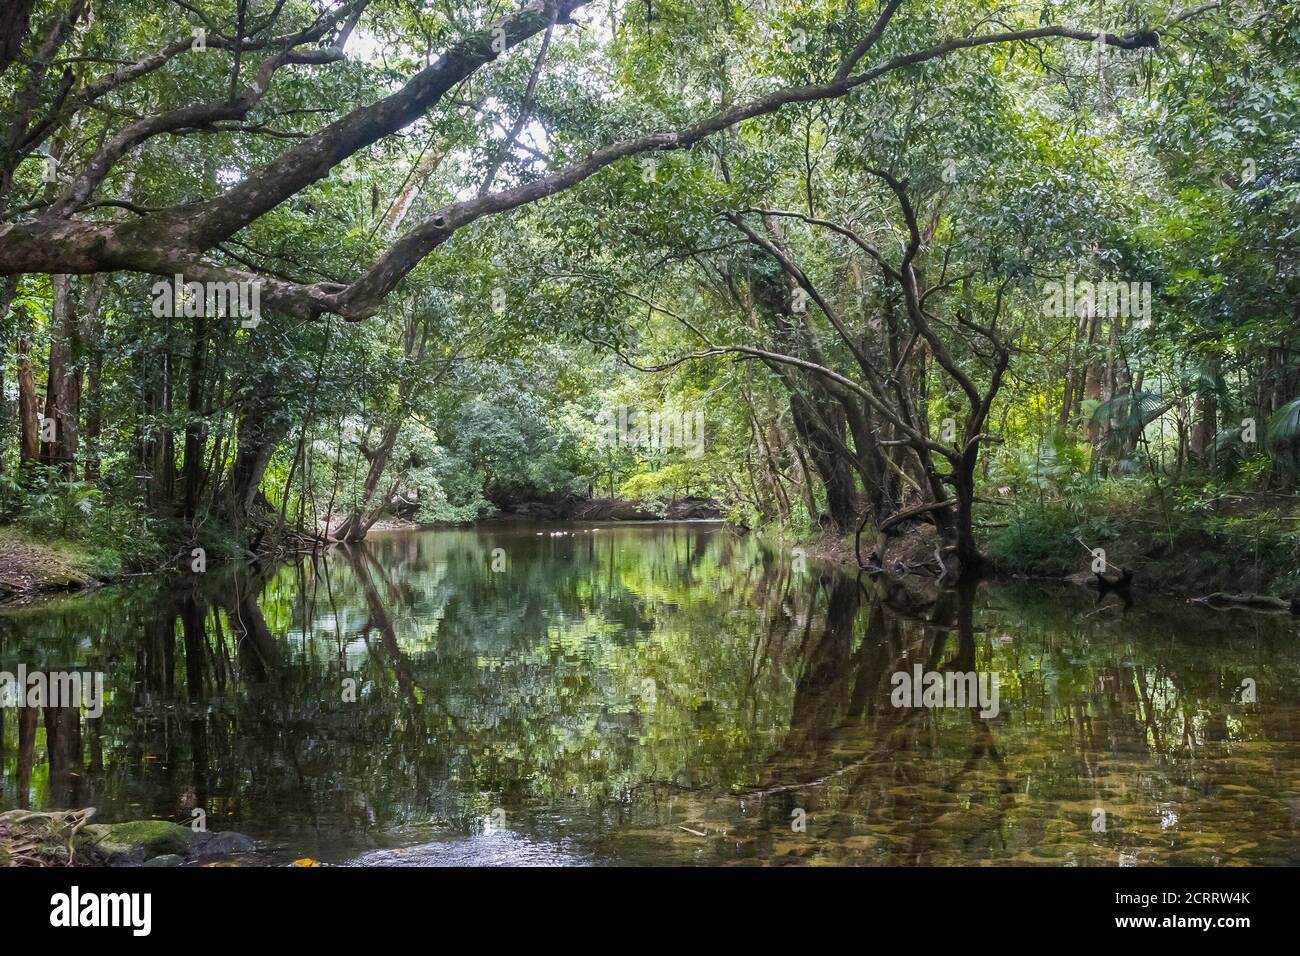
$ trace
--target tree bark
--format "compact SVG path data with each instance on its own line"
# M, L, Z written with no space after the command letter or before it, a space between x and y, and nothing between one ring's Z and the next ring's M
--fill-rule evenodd
M196 516L199 493L203 475L202 469L205 432L200 418L202 414L208 343L207 317L201 312L194 320L187 400L187 418L184 438L183 485L184 489L183 514L186 520L192 522Z
M263 382L244 405L244 413L239 422L235 457L225 495L225 515L231 526L237 529L246 525L258 493L263 475L279 443L287 432L287 423L272 407L270 382Z
M1217 432L1217 400L1214 388L1203 384L1197 393L1195 404L1194 421L1191 438L1191 455L1201 468L1210 468L1213 463L1214 438ZM1219 362L1217 356L1210 361L1205 374L1212 380L1217 380L1219 372Z
M1097 314L1086 315L1087 327L1087 337L1086 341L1087 355L1084 377L1083 399L1087 401L1100 401L1101 397L1103 369L1102 357L1098 349L1100 335L1101 319ZM1100 439L1101 429L1090 416L1085 430L1088 443L1095 449Z
M21 303L17 308L19 332L16 347L17 358L18 412L20 439L20 463L24 465L37 463L40 459L40 430L35 383L31 360L30 329L29 315Z
M80 350L80 330L75 299L70 276L55 274L52 278L53 304L44 419L53 425L53 440L42 440L40 457L43 464L56 467L65 478L74 478L78 442L81 389L80 372L76 365Z

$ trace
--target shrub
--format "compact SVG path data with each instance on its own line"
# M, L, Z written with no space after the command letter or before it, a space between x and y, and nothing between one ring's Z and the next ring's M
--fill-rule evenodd
M996 530L989 542L989 556L998 564L1016 567L1038 567L1042 570L1068 568L1076 564L1080 547L1074 539L1077 527L1076 519L1068 508L1058 505L1041 505L1033 504L1015 510L1011 515L1006 526Z

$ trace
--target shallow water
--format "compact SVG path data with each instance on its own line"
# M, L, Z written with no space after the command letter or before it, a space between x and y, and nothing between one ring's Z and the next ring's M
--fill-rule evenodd
M243 831L260 841L258 860L401 865L676 863L923 865L1300 864L1300 625L1289 616L1213 611L1146 596L1129 608L1065 586L987 584L906 616L887 609L868 583L741 538L717 524L499 526L379 535L360 548L256 573L241 569L139 584L0 612L0 669L103 671L107 703L97 720L65 710L0 709L0 808L97 806L101 822L155 817L187 822L202 807L211 829ZM998 716L981 718L977 708L894 706L891 676L917 666L998 675Z

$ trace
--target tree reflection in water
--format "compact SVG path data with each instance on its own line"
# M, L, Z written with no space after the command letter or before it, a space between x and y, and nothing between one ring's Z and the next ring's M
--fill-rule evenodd
M499 810L514 840L545 858L637 862L915 864L1295 863L1300 783L1300 659L1290 618L1220 613L1145 598L1121 614L1070 588L991 584L939 593L931 604L901 612L878 585L826 568L794 572L788 556L710 524L548 529L507 525L377 537L365 545L269 569L214 570L203 577L125 587L0 614L0 668L104 670L108 700L102 717L91 721L72 708L0 712L0 808L98 806L105 821L156 816L185 822L201 806L215 829L238 829L263 839L269 860L306 854L341 861L378 846L455 845L457 861L473 858L485 818ZM891 675L920 663L924 670L998 673L1001 711L986 720L976 707L924 709L891 705ZM1257 682L1259 703L1241 702L1244 679ZM509 555L505 572L491 570L495 547ZM805 833L791 826L803 810Z

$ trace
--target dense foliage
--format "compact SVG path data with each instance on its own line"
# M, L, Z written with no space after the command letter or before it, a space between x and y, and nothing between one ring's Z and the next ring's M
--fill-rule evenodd
M193 543L239 550L288 537L359 537L385 516L461 523L536 499L632 498L658 510L688 495L717 499L737 522L843 534L933 521L948 548L940 564L1079 562L1079 544L1116 537L1118 516L1152 508L1168 549L1191 527L1231 549L1241 502L1284 509L1300 465L1300 6L1275 0L1002 3L991 0L536 2L518 8L460 2L19 0L6 11L0 60L0 341L5 352L0 447L0 518L39 534L109 542L142 565L188 561ZM173 276L259 293L257 314L231 303L224 314L173 298ZM1295 529L1272 518L1270 561L1295 565Z

